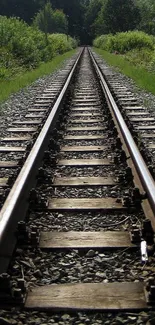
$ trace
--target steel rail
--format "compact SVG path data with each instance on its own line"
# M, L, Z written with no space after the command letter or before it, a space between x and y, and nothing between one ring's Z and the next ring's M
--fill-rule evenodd
M115 101L106 82L100 69L98 66L96 61L92 53L89 48L89 52L93 62L95 68L99 76L102 87L108 99L111 108L117 121L120 130L125 142L129 152L133 161L137 172L141 180L143 187L147 194L148 199L154 215L155 215L155 182L149 171L147 166L129 130L125 122Z
M0 273L6 271L13 249L16 243L16 238L15 233L18 221L24 219L25 210L28 205L25 201L29 199L28 198L29 192L35 182L35 178L37 173L37 169L40 165L43 157L44 152L48 145L48 141L46 139L50 137L51 130L54 126L57 119L58 114L60 110L60 106L68 89L74 73L77 66L81 57L84 48L81 49L75 62L59 95L44 125L29 154L24 165L21 170L13 186L8 195L0 212Z

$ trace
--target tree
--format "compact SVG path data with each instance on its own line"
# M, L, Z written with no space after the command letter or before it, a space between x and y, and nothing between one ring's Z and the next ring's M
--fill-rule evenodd
M58 33L68 33L68 22L66 17L62 10L55 10L53 14L53 26L54 30Z
M86 7L87 1L85 0L51 0L52 6L55 9L62 9L66 16L67 16L68 22L68 31L69 35L82 39L82 40L85 39L85 35L84 34L86 33L84 23L84 18Z
M136 2L139 8L141 17L141 20L138 27L139 27L139 29L149 34L155 35L155 4L154 0L136 0Z
M33 25L37 27L42 31L46 33L67 33L68 29L68 24L67 19L65 15L62 11L58 10L53 11L51 4L48 2L49 3L45 4L44 8L39 11L35 17L33 23Z
M40 5L38 0L1 0L0 3L0 15L4 15L8 17L15 16L13 17L18 17L29 23L31 23L32 20L36 12L40 9Z
M89 35L91 39L95 37L96 36L94 23L96 19L96 18L99 14L100 11L102 7L102 0L91 0L87 9L85 16L85 25Z
M140 20L140 12L137 6L136 5L134 0L108 0L105 5L102 14L103 24L105 34L106 33L113 33L126 31L130 30L134 30L138 24Z

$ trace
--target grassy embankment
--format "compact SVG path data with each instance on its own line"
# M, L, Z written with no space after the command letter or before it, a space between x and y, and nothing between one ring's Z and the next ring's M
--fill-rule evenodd
M22 72L21 74L17 74L11 79L0 81L0 102L4 101L12 94L29 85L39 78L50 74L55 71L63 65L64 61L72 56L76 51L77 50L72 50L70 51L65 53L54 58L49 62L43 63L41 63L39 67L29 71Z
M46 35L37 29L29 26L24 22L16 18L9 18L0 16L0 92L0 101L6 100L9 96L11 94L16 92L22 88L29 85L34 81L42 76L47 75L59 68L64 61L75 53L77 45L76 40L64 34L50 34Z
M138 86L150 92L155 95L155 86L154 88L155 80L155 38L144 33L140 32L128 32L126 33L119 33L114 36L110 35L100 37L94 40L94 50L104 58L108 64L115 67L119 71L133 79Z

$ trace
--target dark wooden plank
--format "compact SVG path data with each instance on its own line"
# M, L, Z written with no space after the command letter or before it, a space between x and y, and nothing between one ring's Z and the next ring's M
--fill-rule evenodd
M7 186L8 178L0 178L0 187L6 187Z
M52 95L54 95L58 93L58 90L60 90L60 85L58 87L54 87L54 86L48 88L50 89L44 90L44 93L50 94L49 93Z
M46 108L31 108L33 109L28 109L28 112L46 112L49 110Z
M139 126L137 126L135 127L139 130L155 130L155 125L143 125Z
M135 111L139 110L143 110L147 109L141 106L135 106L137 105L133 106L127 106L126 105L125 110L130 110L128 111L133 110L134 111L135 109Z
M18 167L18 163L14 161L0 161L0 168L17 168Z
M23 152L27 149L24 147L11 147L3 146L5 147L1 146L0 147L0 152Z
M39 247L41 248L56 249L66 249L70 248L75 249L84 248L82 249L88 248L92 248L96 249L101 248L116 248L137 247L131 243L131 241L129 233L124 231L111 231L89 232L74 232L76 231L62 232L51 231L49 232L41 232Z
M144 291L144 287L143 283L127 282L122 283L118 282L119 283L113 282L115 283L84 283L64 284L48 285L32 288L29 292L25 304L25 308L33 309L52 310L104 310L118 310L116 311L125 310L143 310L148 308L145 298Z
M82 108L83 107L75 107L77 108L73 107L71 109L71 113L73 110L73 112L77 111L81 111L79 112L84 111L96 111L100 112L100 108L98 108L92 107L94 108L90 107L86 107Z
M39 108L44 107L50 107L51 105L51 103L36 103L35 102L34 107L41 107Z
M105 136L101 134L97 135L87 135L83 134L85 135L67 135L63 138L66 140L92 140L101 139L105 139Z
M133 102L137 103L137 99L133 97L128 97L130 98L124 97L120 98L119 97L119 101L124 102Z
M39 112L36 114L34 114L30 113L32 114L28 114L24 117L27 118L32 118L36 119L39 118L43 118L45 116L44 113L45 112L39 113Z
M121 86L119 82L111 82L111 86L119 91L119 89L123 91L126 91L128 89L124 86Z
M25 124L29 125L33 125L33 124L37 125L41 123L43 121L40 119L36 119L38 120L29 120L17 121L13 121L12 124L25 125L23 124L27 125Z
M78 116L82 117L80 116L84 117L88 117L99 116L99 117L104 115L101 113L92 113L94 112L90 113L86 113L82 112L80 113L72 113L71 112L70 117L80 117Z
M100 101L100 100L96 98L85 98L81 99L73 99L72 103L83 103L81 104L85 103L83 104L87 103L91 103L94 102L92 103L96 102L94 103L98 102L99 105Z
M36 99L35 104L42 104L40 105L45 104L51 104L51 100L50 99L42 98L37 100Z
M97 103L91 102L90 103L88 102L83 103L85 102L81 103L73 103L73 106L71 107L86 107L84 106L89 107L99 107L100 103L96 102Z
M10 141L15 142L17 141L18 142L28 141L33 138L30 136L26 136L18 137L20 136L16 137L9 137L1 138L0 141L3 142L12 142Z
M82 94L77 93L79 94L76 93L75 101L76 100L81 99L79 100L92 99L98 101L101 99L98 97L94 94L95 95L91 95L80 93Z
M131 118L131 121L136 122L144 122L151 121L151 122L155 121L155 119L153 118L144 118L138 117L140 118Z
M89 90L91 93L92 89L92 88L88 86L87 87L83 87L79 89L79 92L87 90L87 95Z
M108 177L63 177L55 178L53 184L53 186L107 186L116 185L116 181L111 177L110 176Z
M105 131L105 127L99 126L91 126L85 127L87 126L81 127L77 127L79 126L75 127L77 126L73 127L67 127L66 131L81 131L79 132L84 131Z
M147 133L142 133L140 136L143 138L154 138L155 137L155 133L149 133L145 134Z
M123 97L121 96L128 97L132 97L133 99L133 94L129 91L126 90L128 89L123 89L125 88L121 89L117 87L114 88L117 89L117 93L116 96L119 97Z
M81 93L81 90L78 90L76 93L75 98L81 97L84 98L82 97L86 98L84 97L89 98L95 98L96 99L97 98L97 94L94 92L89 93L85 92L85 96L82 91Z
M55 94L51 95L47 94L43 94L43 95L38 96L40 95L36 96L37 101L38 99L41 100L43 99L44 100L50 100L50 101L54 99L55 98Z
M93 166L98 166L111 165L112 163L106 158L102 159L72 159L66 160L68 159L59 160L58 165L61 166L76 166L81 167L90 166L88 167Z
M105 150L107 148L104 146L64 146L61 148L61 152L64 152L62 151L67 152L96 152Z
M100 99L98 95L99 94L97 94L91 89L86 89L82 90L77 90L75 95L74 100L79 98L84 99L88 99L92 98L98 100Z
M105 198L79 198L81 199L75 198L77 199L69 198L53 198L49 199L48 205L48 209L51 210L115 210L113 209L123 210L124 208L121 202L117 202L120 200L113 198L107 197Z
M150 149L155 149L155 144L149 144L148 147Z
M35 127L23 127L19 128L8 128L7 131L10 132L22 133L23 132L36 132L37 130L37 128Z
M84 123L85 124L94 123L98 123L102 121L103 123L103 117L101 121L101 119L97 119L93 118L95 119L89 119L83 120L85 119L81 120L83 119L76 120L72 119L71 122L73 124L80 124Z
M117 94L117 99L119 100L123 100L121 99L126 100L124 99L131 100L129 99L133 100L133 99L132 95L124 93L120 92L122 93Z
M132 116L145 116L146 114L146 116L150 114L147 112L128 112L127 115Z

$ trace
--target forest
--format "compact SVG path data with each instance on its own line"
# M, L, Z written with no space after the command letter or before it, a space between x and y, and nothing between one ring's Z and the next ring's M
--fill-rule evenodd
M90 44L95 37L104 34L123 32L129 30L135 30L135 29L143 31L149 34L155 35L155 0L78 0L50 0L51 5L56 17L52 19L58 23L54 25L60 25L60 28L56 27L51 30L54 32L61 32L61 30L73 37L78 38L82 44ZM49 0L1 0L0 5L0 15L10 17L18 17L30 25L39 18L39 13L43 12L45 7L49 2ZM48 30L48 24L44 22L44 29Z

